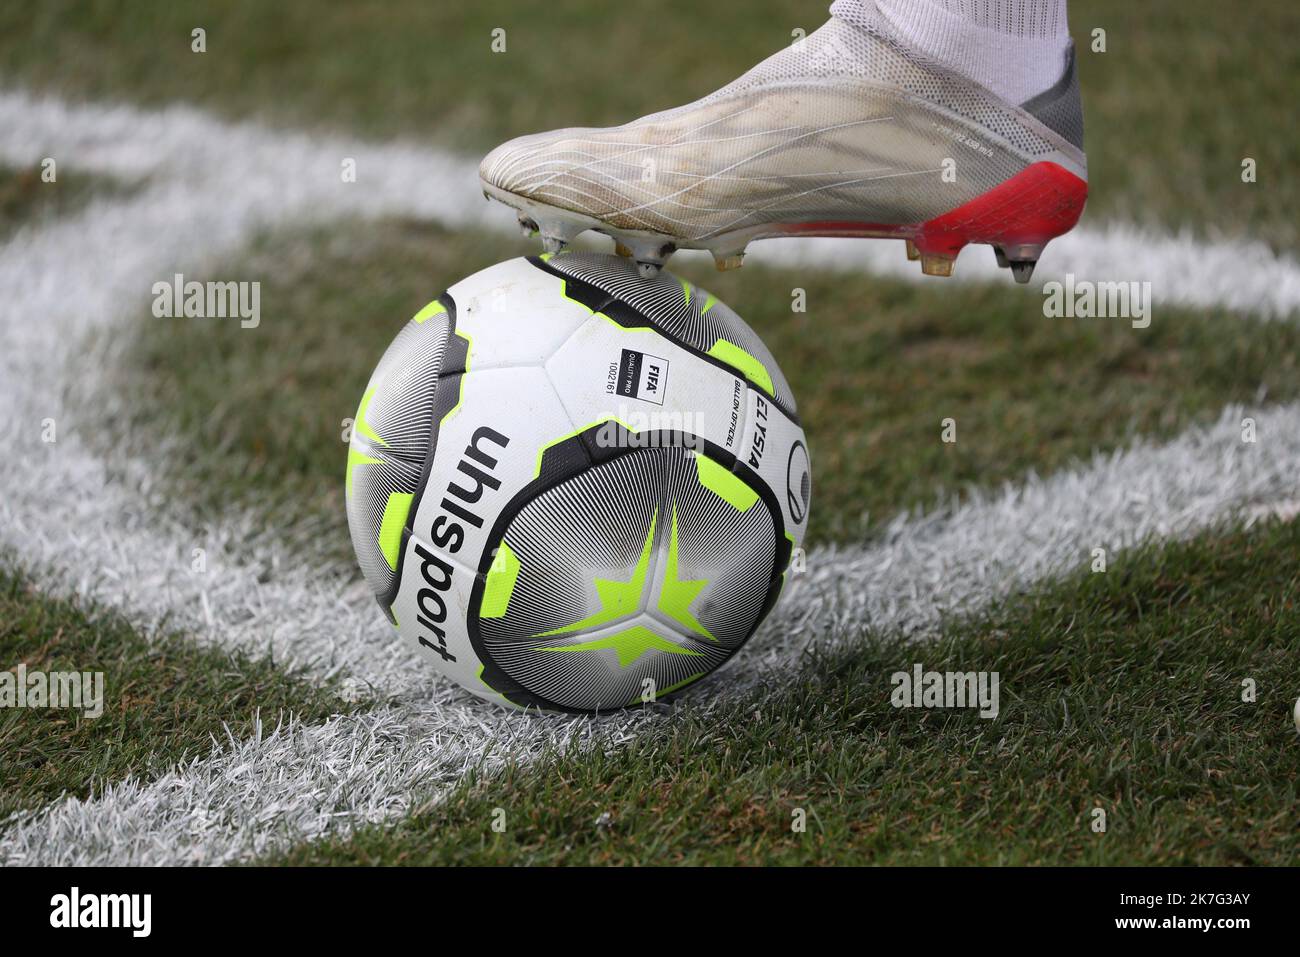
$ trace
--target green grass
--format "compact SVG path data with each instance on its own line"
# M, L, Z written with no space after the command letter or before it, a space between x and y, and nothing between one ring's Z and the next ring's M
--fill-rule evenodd
M22 662L31 671L103 672L104 706L101 716L90 718L75 710L3 708L0 718L0 822L13 811L39 807L65 794L85 798L98 794L105 785L132 776L149 779L182 762L207 753L230 734L238 741L252 735L257 717L270 726L292 714L309 723L359 707L340 700L332 685L317 685L267 659L204 647L171 632L143 636L116 614L40 595L22 574L0 565L0 664L12 671Z
M528 243L472 234L456 238L416 222L373 223L343 222L318 231L263 236L241 261L218 270L220 275L262 282L260 326L243 330L237 320L157 320L143 302L123 359L111 362L118 386L135 396L126 419L105 422L104 438L122 447L148 448L161 435L180 439L158 463L182 507L199 523L216 520L231 506L260 511L286 531L309 523L315 548L333 541L339 558L353 560L344 515L343 485L346 450L343 420L353 416L365 384L383 351L409 317L458 278L508 255L535 252ZM114 350L120 345L116 337L100 344Z
M1300 329L1290 323L1260 323L1220 314L1157 309L1149 329L1133 329L1127 321L1044 319L1041 297L1012 285L966 286L936 280L919 286L867 276L748 268L725 276L683 260L684 272L737 308L764 337L791 380L809 436L815 479L812 540L859 538L900 510L933 503L938 496L1021 478L1026 469L1055 470L1092 451L1124 445L1134 433L1161 437L1213 416L1229 401L1282 400L1300 393ZM405 320L453 281L531 245L476 233L452 234L415 222L338 223L325 230L264 236L243 261L222 268L220 275L262 281L262 325L245 331L236 321L152 318L144 302L117 379L135 397L130 421L108 422L104 436L141 450L160 435L180 437L175 452L158 461L177 498L209 521L231 506L261 509L281 528L311 522L316 540L337 541L340 557L351 558L343 517L343 420L351 416L374 364ZM791 287L807 289L807 313L790 313ZM956 419L957 443L940 442L941 419Z
M1296 858L1297 741L1291 728L1300 527L1272 526L1116 556L1107 575L1081 575L1017 598L919 648L869 633L851 650L809 656L794 682L706 718L688 708L611 754L563 754L489 778L469 776L444 803L426 805L401 824L292 850L289 863L1288 863ZM743 8L668 0L646 8L585 2L432 4L417 0L340 4L199 0L170 4L54 1L0 9L0 81L86 97L195 105L227 116L449 146L472 154L512 135L555 126L616 123L711 91L825 16L823 1L757 0ZM1067 463L1140 434L1161 437L1213 416L1227 401L1284 401L1300 393L1300 332L1291 323L1255 324L1224 313L1159 309L1148 331L1115 321L1045 320L1038 296L1009 286L912 285L863 276L749 268L722 276L679 260L673 266L737 308L772 346L799 397L814 457L813 541L858 538L895 511ZM104 440L149 454L173 436L159 476L197 525L245 507L283 528L309 527L350 562L342 505L343 428L378 357L407 316L456 279L536 245L409 222L339 223L324 231L269 234L221 274L263 281L263 325L152 318L142 298L116 384L135 397L128 419L105 422ZM1300 185L1291 172L1300 9L1293 4L1072 2L1085 102L1092 196L1085 223L1115 219L1300 248ZM65 711L0 711L0 817L70 794L87 797L130 774L147 779L223 740L291 712L310 722L357 706L273 663L202 647L172 633L140 635L114 614L44 597L0 563L0 666L107 672L108 710L93 721ZM1003 716L890 708L888 674L917 662L936 670L996 669L1002 674ZM61 169L57 185L41 184L36 167L0 171L0 240L22 225L69 213L114 184ZM939 419L956 418L959 443L939 442ZM189 52L192 27L208 29L208 54ZM509 53L490 53L491 28L507 28ZM1259 183L1240 182L1242 157L1259 161ZM792 287L807 289L809 312L789 312ZM1088 32L1105 27L1109 52L1091 53ZM808 833L791 833L792 808L808 810ZM1259 683L1258 703L1239 700L1244 676ZM1097 805L1110 816L1106 835L1088 828ZM504 835L489 828L496 807L508 812Z
M18 167L0 166L0 242L6 239L20 227L37 228L78 211L93 197L99 195L122 195L134 188L107 177L87 175L56 166L55 182L43 182L41 165L37 163L30 166Z
M496 0L468 4L432 4L419 0L321 5L310 0L197 0L165 4L49 0L34 7L14 4L0 11L0 70L6 79L93 97L115 96L150 105L184 101L234 116L436 141L474 152L521 133L562 126L612 124L692 100L722 85L790 40L795 26L810 30L825 20L825 0L754 0L741 7L667 0L646 6L567 0L538 5ZM1133 3L1120 0L1077 0L1069 6L1084 90L1092 190L1088 219L1113 218L1255 236L1291 250L1297 247L1297 179L1289 174L1300 53L1292 39L1300 29L1300 6L1268 1L1241 8L1208 0ZM1240 161L1247 155L1259 161L1259 183L1241 184ZM190 31L207 29L207 54L190 52ZM1107 30L1107 53L1091 52L1092 28ZM507 52L491 52L491 30L506 29Z
M1300 846L1294 823L1300 749L1289 711L1299 691L1293 655L1300 642L1300 525L1291 523L1121 554L1104 574L1085 573L1011 600L976 620L950 625L938 643L916 646L866 634L852 651L809 657L792 686L766 689L718 714L684 709L611 754L562 754L536 766L463 782L442 804L426 804L395 828L366 827L353 836L297 847L276 864L1044 864L1215 865L1293 863ZM889 676L918 662L935 671L999 671L1002 711L994 721L968 711L893 708ZM791 831L795 808L807 812L807 833ZM1245 678L1256 681L1258 701L1240 700ZM1106 811L1106 833L1092 831L1094 807ZM496 808L506 811L506 831L491 830Z
M341 127L373 135L402 135L487 150L501 139L548 125L610 124L706 94L791 39L794 26L810 30L825 20L826 4L784 0L763 0L753 16L737 17L726 8L707 9L683 0L666 0L652 8L618 7L589 0L560 0L542 7L501 0L462 4L432 4L418 0L377 0L323 5L304 0L267 4L251 0L196 0L167 4L138 4L123 0L53 0L36 9L0 11L0 62L9 76L46 87L101 96L110 92L144 104L191 103L233 116L254 116L296 126ZM207 54L191 52L191 31L198 26L207 30ZM493 29L506 30L506 53L492 52ZM654 36L654 57L646 57L647 36ZM722 46L713 40L725 26L728 43Z
M1300 49L1287 39L1300 30L1300 5L1270 0L1241 6L1204 0L1130 3L1119 0L1096 3L1072 1L1069 6L1072 32L1079 50L1089 168L1090 199L1085 222L1108 218L1186 229L1197 235L1239 235L1261 240L1294 252L1300 244L1300 224L1290 212L1300 198L1300 181L1293 175L1295 146L1294 99L1300 76ZM1107 30L1107 53L1091 53L1090 33L1095 26ZM1241 162L1249 156L1258 163L1258 182L1243 184Z

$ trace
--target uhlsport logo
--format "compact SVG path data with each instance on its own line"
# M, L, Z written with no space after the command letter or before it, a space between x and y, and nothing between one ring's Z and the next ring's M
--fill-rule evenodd
M437 514L430 526L427 538L432 545L453 555L459 552L467 538L466 526L482 529L484 518L477 509L486 489L495 492L501 485L501 480L495 473L500 459L487 450L493 446L502 451L510 444L510 437L484 425L474 432L456 468L461 476L448 484ZM417 593L417 622L422 631L416 634L420 644L438 655L445 661L455 661L456 657L447 647L445 626L448 616L448 606L444 595L450 591L456 566L428 549L417 539L413 553L419 561L422 584ZM470 488L461 486L468 480Z
M811 472L807 449L802 441L796 441L789 454L787 465L787 503L792 519L797 523L802 522L807 514L811 493Z

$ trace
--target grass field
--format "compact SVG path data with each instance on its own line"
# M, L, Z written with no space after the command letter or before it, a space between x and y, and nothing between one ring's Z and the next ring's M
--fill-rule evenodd
M512 216L499 206L464 215L446 179L385 169L371 208L312 185L312 170L267 170L284 137L301 131L328 161L363 137L469 162L504 137L549 126L616 122L708 92L824 17L820 3L762 0L745 12L675 2L637 9L566 0L539 9L517 4L63 3L0 11L0 314L10 344L0 362L7 413L0 480L0 666L105 672L105 716L0 708L0 861L181 863L1278 864L1295 860L1297 595L1300 344L1295 312L1267 322L1250 309L1155 302L1152 324L1044 318L1040 285L908 279L767 257L727 275L680 256L672 268L733 306L768 342L796 392L812 450L815 481L808 576L737 664L672 705L587 722L504 713L448 686L396 643L356 572L342 511L343 429L381 352L411 313L462 276L536 246L499 230ZM1300 75L1294 4L1078 2L1070 8L1084 88L1091 191L1085 229L1137 224L1154 236L1263 243L1291 284L1299 283L1292 91ZM20 89L71 103L195 108L224 121L256 120L257 154L228 126L170 152L159 145L185 118L163 111L128 125L129 163L99 127L49 133L43 108L2 95ZM260 326L152 317L150 286L180 272L262 283ZM918 663L930 670L999 672L1001 713L892 708L889 675ZM1220 302L1261 264L1244 255L1220 276L1186 275ZM1126 281L1160 269L1155 250L1124 265ZM39 164L54 150L59 181L42 183ZM1104 574L1089 568L1093 543L1110 549ZM1256 445L1237 436L1244 418L1262 422ZM1241 182L1242 157L1258 160L1258 183ZM957 444L939 441L943 418L957 420ZM193 28L207 30L207 53L190 52ZM507 53L490 51L493 28L507 30ZM1092 28L1105 28L1107 52L1092 52ZM806 291L807 312L791 312L792 290ZM190 567L200 545L212 569Z
M37 163L29 167L17 168L0 167L0 241L5 240L20 227L33 228L76 213L94 196L127 196L131 191L129 185L108 177L92 177L79 173L58 175L56 166L54 182L47 182L42 179L42 169Z
M216 741L247 738L262 724L271 727L292 717L313 722L356 707L341 700L336 689L289 673L272 661L195 645L178 634L142 634L117 615L42 597L23 576L0 569L0 655L12 668L21 662L30 670L101 672L108 696L102 716L91 718L62 711L0 710L0 744L5 754L0 819L19 809L37 808L66 794L87 799L130 774L153 776L208 752Z
M1285 401L1300 396L1300 329L1290 323L1245 323L1225 311L1169 310L1147 330L1120 320L1043 320L1040 298L992 286L920 286L874 277L775 269L720 275L694 261L678 271L728 302L744 302L746 318L779 358L797 396L819 475L811 541L860 541L900 511L958 499L964 491L1018 479L1029 469L1052 470L1140 435L1164 437L1213 417L1229 402ZM177 497L212 514L236 506L333 524L342 559L348 557L339 463L342 423L402 320L378 322L376 316L408 317L442 290L443 277L469 275L506 255L530 252L528 243L408 221L346 224L316 231L262 237L245 258L220 271L259 279L266 290L263 326L249 334L218 323L176 323L162 336L144 307L131 327L136 337L117 373L118 387L138 394L128 423L110 423L103 434L146 444L150 435L182 436L181 449L164 463ZM958 443L937 442L945 417L958 422ZM793 288L806 290L807 312L791 313Z
M1294 678L1300 528L1274 526L1128 553L1103 575L1086 572L945 629L943 639L924 649L867 631L850 652L815 657L788 687L745 696L720 714L684 715L611 755L559 754L541 764L462 784L453 794L393 829L369 828L351 838L300 847L286 858L293 864L610 864L1140 864L1287 864L1298 852L1293 816L1300 757L1286 720ZM890 707L888 675L919 662L936 671L1000 670L1006 710L995 722L971 713L916 712ZM1242 679L1250 677L1263 692L1254 704L1241 701ZM491 830L495 808L507 809L507 830ZM1093 808L1107 813L1105 833L1091 830ZM807 831L792 829L795 808L807 813Z

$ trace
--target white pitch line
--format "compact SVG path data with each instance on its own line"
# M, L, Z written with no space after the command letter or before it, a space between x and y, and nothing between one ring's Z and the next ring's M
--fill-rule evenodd
M7 340L0 364L7 399L0 460L0 541L50 594L75 594L118 609L145 630L162 623L216 644L270 651L278 662L361 679L380 696L406 696L410 701L316 727L292 727L262 740L229 743L215 760L201 760L153 782L126 781L81 807L106 830L97 845L86 830L63 848L69 860L219 860L263 849L280 834L306 834L337 819L353 823L399 812L419 789L451 781L473 763L537 751L570 735L573 721L504 715L445 683L431 682L428 668L396 640L356 574L293 551L242 516L228 516L217 527L196 535L152 485L149 464L134 448L105 463L81 434L100 422L79 423L68 389L89 390L103 408L126 401L93 387L113 357L79 353L90 333L135 321L167 323L147 316L151 285L178 270L193 275L244 246L256 231L292 222L413 212L461 224L484 203L473 190L442 193L456 173L442 157L417 151L267 134L257 128L221 125L187 109L152 115L124 109L99 113L9 94L0 98L0 157L27 163L54 154L64 169L102 169L148 179L138 193L125 201L96 202L75 218L20 233L0 249L0 329ZM75 815L80 802L63 800L49 809L51 816L8 831L9 860L36 860L20 848L34 836L57 857L59 815ZM338 173L344 157L356 158L359 182L343 184ZM206 572L190 571L195 547L206 549ZM41 441L46 419L56 423L57 442ZM111 809L136 808L121 818Z
M917 637L934 633L944 620L978 611L995 598L1088 564L1096 547L1111 555L1144 542L1178 540L1224 523L1250 525L1264 517L1287 519L1300 492L1300 402L1255 409L1230 405L1212 426L1190 429L1164 445L1141 439L1126 449L1095 455L1089 466L1006 486L1001 492L975 493L973 499L952 510L894 519L880 544L866 549L833 545L819 551L791 606L776 619L795 632L837 631L850 638L854 622ZM1255 422L1257 442L1242 442L1243 421L1248 417Z
M0 838L0 858L16 862L154 862L231 860L402 811L414 792L452 780L507 732L514 736L496 754L534 755L547 743L593 730L591 723L499 714L438 682L393 640L360 586L344 584L341 570L319 568L305 555L288 553L265 533L249 542L247 521L234 518L199 540L166 511L167 502L150 487L147 462L101 462L81 439L63 390L108 360L75 353L90 331L123 321L144 303L153 280L202 267L240 248L254 231L292 221L401 212L433 216L459 226L478 222L485 208L472 189L472 165L418 149L321 140L214 121L186 108L150 114L125 108L104 110L3 93L0 97L0 158L27 163L52 154L69 166L151 178L140 194L126 203L96 203L77 219L18 236L0 250L0 328L8 339L0 370L13 389L0 464L0 540L53 592L74 592L117 607L145 627L164 620L220 644L272 649L279 660L307 665L320 673L347 672L402 700L391 709L240 743L152 783L124 782L93 802L59 801ZM893 528L884 550L823 552L738 667L711 686L740 689L785 671L813 636L848 636L864 627L931 626L942 610L967 607L1008 585L1074 563L1081 530L1096 537L1108 526L1092 511L1060 508L1058 478L1009 494L1027 513L1001 499ZM1078 479L1100 502L1116 474L1147 494L1170 469L1182 494L1145 503L1137 529L1183 534L1241 505L1275 498L1279 473L1293 474L1297 458L1285 441L1238 451L1225 445L1230 423L1167 447L1154 471L1142 471L1146 447L1116 458L1098 487ZM1298 434L1293 406L1261 414L1261 435ZM621 736L654 715L632 715L599 724L591 740ZM346 155L358 159L359 183L341 184L338 164ZM956 547L973 540L965 525L992 533L974 553ZM192 547L208 549L207 573L190 572ZM58 423L58 443L40 442L43 418ZM1111 531L1119 548L1133 515Z
M499 204L482 202L475 159L417 144L368 144L346 138L324 139L265 129L254 124L224 122L186 106L150 112L125 105L79 105L13 91L0 93L0 160L29 164L43 157L66 158L73 168L131 178L169 169L200 185L228 162L247 165L235 152L252 149L266 166L283 168L289 181L304 175L337 184L341 157L356 156L362 189L353 191L356 210L382 215L396 212L433 218L445 223L499 231L514 230L513 214ZM1086 224L1051 243L1026 294L1070 272L1078 279L1151 282L1154 304L1225 309L1268 318L1300 312L1300 264L1293 255L1273 251L1265 243L1247 239L1205 241L1186 233L1174 236L1125 224L1093 224ZM903 256L901 243L815 238L769 240L753 244L750 262L800 268L866 272L920 282L934 282ZM1011 282L984 248L971 248L960 259L954 280Z
M0 372L15 388L2 434L16 453L1 457L0 543L45 570L41 581L128 611L145 628L161 620L229 645L269 650L280 660L328 674L345 670L388 694L418 687L423 670L393 642L352 570L293 552L247 517L231 515L199 537L168 515L168 504L152 487L151 470L139 454L106 464L78 438L74 408L64 402L70 384L93 393L97 405L129 404L129 398L94 389L93 368L111 365L115 357L72 355L92 330L130 321L153 321L144 310L151 284L179 270L195 274L241 248L255 231L304 220L414 212L457 225L509 222L508 212L479 198L473 163L433 151L269 131L252 124L228 124L184 106L151 112L123 106L78 106L10 91L0 94L0 159L23 163L54 155L64 170L83 169L147 179L140 193L126 202L95 203L79 217L16 236L0 250L0 326L7 337ZM1234 274L1241 289L1256 284L1250 259L1236 260ZM830 249L898 251L895 244L845 242ZM359 182L342 183L339 163L355 158ZM207 572L190 572L194 547L206 550ZM58 443L40 441L45 419L55 420ZM447 284L431 277L431 292Z
M1221 308L1259 318L1284 318L1300 312L1300 265L1293 256L1274 251L1258 240L1207 241L1193 237L1189 232L1173 237L1122 223L1097 226L1088 224L1052 241L1034 272L1033 283L1024 287L1025 294L1040 295L1043 283L1073 274L1076 280L1150 282L1154 307ZM760 261L805 268L864 272L915 281L931 281L920 273L917 262L907 262L901 243L814 238L770 240L753 246ZM964 281L1012 283L1008 270L997 268L993 254L984 246L975 246L963 251L952 278Z
M9 866L63 863L74 865L216 865L254 858L324 834L348 834L354 827L399 818L434 793L451 786L473 767L490 773L508 757L535 758L546 743L563 748L580 722L498 715L478 709L392 707L309 725L297 722L259 732L249 739L213 742L218 755L197 759L146 784L134 778L112 784L95 800L64 799L0 836L0 860Z
M1095 546L1113 553L1144 541L1182 538L1231 520L1253 520L1261 506L1294 503L1300 471L1300 403L1255 412L1258 443L1241 442L1242 408L1228 408L1213 427L1192 430L1164 445L1145 443L1095 459L1088 467L1025 483L943 514L896 522L882 543L871 548L821 548L810 557L808 572L733 666L685 698L686 706L706 709L725 706L747 691L780 682L797 668L798 657L814 642L825 648L850 642L867 628L921 636L935 632L945 617L964 614L1086 562ZM533 759L549 744L611 745L662 719L662 713L619 714L598 722L504 713L468 705L441 681L425 687L428 699L243 742L147 784L132 780L114 785L95 801L62 800L0 835L0 861L10 864L210 864L241 860L330 834L345 835L360 824L392 819L447 790L477 760L489 771L508 758Z
M0 251L0 325L7 347L0 351L0 380L7 384L0 464L0 543L40 570L41 583L128 611L145 628L162 621L232 645L272 650L278 661L309 666L323 674L344 669L388 693L419 682L355 574L286 548L245 516L230 516L202 536L190 530L153 486L148 460L164 449L125 450L119 461L103 462L79 433L100 423L78 421L78 404L66 402L69 389L92 393L99 409L129 405L129 398L98 388L96 370L114 362L110 337L107 356L81 354L91 332L132 321L157 323L161 335L172 321L149 316L150 285L179 271L206 278L205 267L242 249L259 229L350 215L387 215L416 207L460 224L483 201L474 193L463 199L437 195L449 174L445 159L405 149L374 149L348 141L324 145L310 138L222 125L186 109L141 115L131 110L91 111L0 95L0 156L61 156L64 170L82 163L140 174L152 170L152 178L130 200L95 202L79 216L14 236ZM357 158L360 182L344 185L339 174L342 157ZM207 572L191 572L194 547L206 550ZM56 424L56 443L41 440L46 419ZM431 277L431 295L444 287Z

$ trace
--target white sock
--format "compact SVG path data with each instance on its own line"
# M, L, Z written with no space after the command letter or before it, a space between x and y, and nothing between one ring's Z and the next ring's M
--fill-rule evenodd
M974 80L1010 102L1020 104L1055 85L1068 66L1071 44L1067 23L1066 0L835 0L830 12L844 21L891 35L924 56Z

